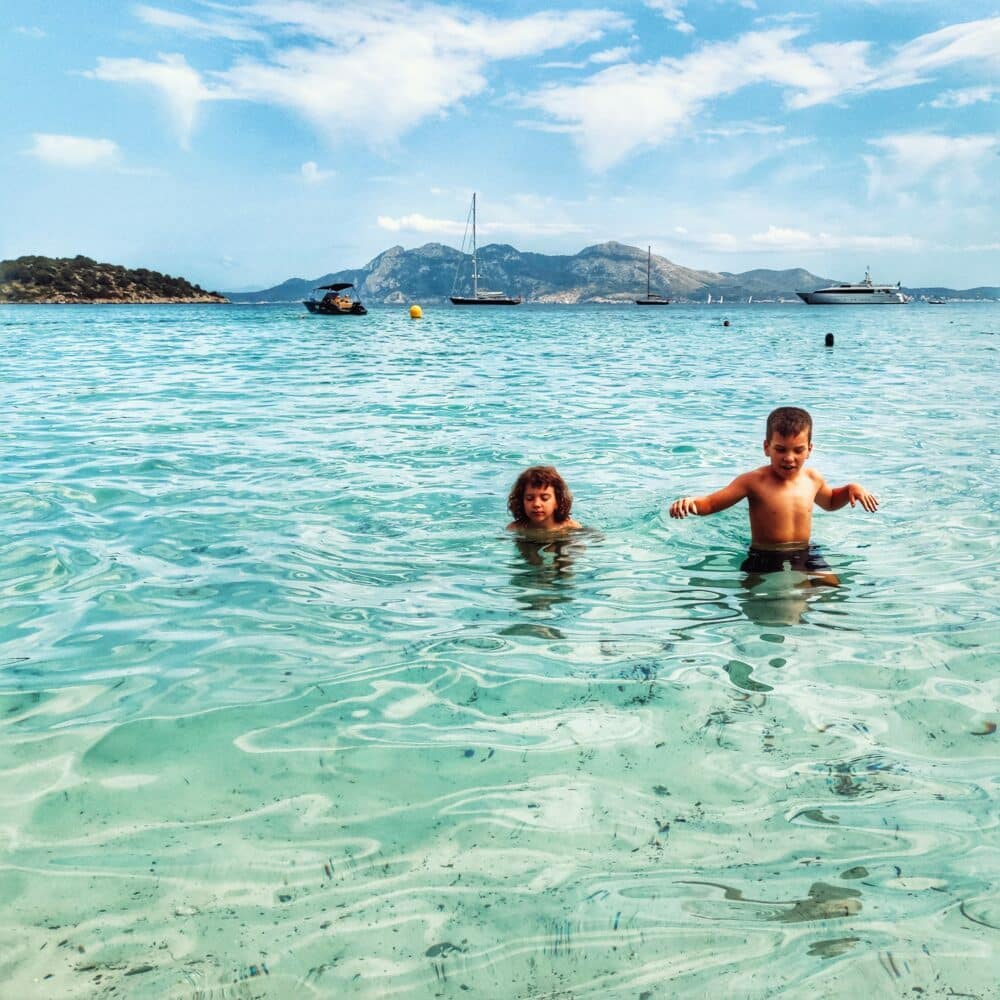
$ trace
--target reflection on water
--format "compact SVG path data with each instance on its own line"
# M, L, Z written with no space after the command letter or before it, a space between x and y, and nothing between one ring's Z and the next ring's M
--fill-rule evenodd
M518 537L513 540L519 557L513 564L510 582L515 591L514 598L521 606L530 611L548 611L559 605L573 601L573 563L583 552L585 548L581 532L577 531L565 537L549 540Z
M818 616L836 613L836 607L850 602L851 579L849 575L832 587L827 575L820 579L788 568L768 573L747 573L738 568L740 557L738 551L721 549L707 553L688 567L694 574L687 577L688 598L701 616L726 617L736 610L755 625L796 625L805 622L811 613Z
M768 587L766 578L755 588L750 589L748 593L738 595L740 610L751 621L758 625L794 625L800 623L809 608L809 599L812 595L811 590L786 584L778 588Z

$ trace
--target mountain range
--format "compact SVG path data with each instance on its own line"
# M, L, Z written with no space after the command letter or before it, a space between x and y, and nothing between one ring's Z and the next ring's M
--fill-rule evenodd
M639 248L611 241L585 248L575 255L548 255L521 251L507 244L489 244L478 249L480 290L491 289L522 296L525 301L562 304L629 302L646 292L648 255ZM471 264L469 255L438 242L407 250L398 245L382 252L361 268L332 272L311 280L292 277L278 285L258 291L225 293L232 302L293 302L308 297L317 286L351 281L364 302L384 305L444 301L452 294L471 294ZM844 281L815 275L804 269L773 270L759 269L738 273L690 269L653 254L650 267L650 289L677 302L705 301L709 296L737 301L797 300L795 293ZM941 295L957 298L1000 298L1000 288L979 288L958 292L946 289L903 289L913 295Z

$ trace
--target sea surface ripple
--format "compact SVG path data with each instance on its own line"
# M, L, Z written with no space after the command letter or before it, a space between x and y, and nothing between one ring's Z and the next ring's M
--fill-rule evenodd
M1000 912L997 369L1000 311L993 305L862 310L772 306L478 310L431 307L417 323L402 310L372 309L366 318L312 318L297 307L0 307L0 384L5 402L0 472L0 995L15 997L680 997L999 996ZM745 504L710 519L670 520L669 501L715 489L761 462L765 415L782 403L807 407L815 419L813 463L833 485L859 481L880 498L880 511L815 512L814 535L842 585L817 589L789 571L748 590L740 570L748 539ZM570 481L583 531L549 547L506 533L506 496L520 468L553 462Z

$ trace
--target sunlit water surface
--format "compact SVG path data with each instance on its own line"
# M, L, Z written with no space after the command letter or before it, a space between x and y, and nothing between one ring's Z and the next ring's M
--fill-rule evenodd
M385 309L361 319L308 317L300 307L7 307L0 309L0 475L0 994L6 997L677 997L997 996L1000 907L997 567L997 306L898 307L890 309L780 307L427 309L422 321ZM815 512L814 536L843 585L812 590L789 571L748 590L739 569L748 539L745 504L712 518L670 521L669 501L717 488L763 460L764 418L776 404L805 405L815 418L813 463L834 486L855 479L880 497L881 511ZM521 467L552 461L568 478L585 531L555 552L521 544L504 531L506 493Z

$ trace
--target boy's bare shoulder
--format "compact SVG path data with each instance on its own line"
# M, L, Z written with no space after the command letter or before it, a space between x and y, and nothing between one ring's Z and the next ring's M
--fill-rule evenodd
M740 483L749 488L766 484L770 479L770 466L764 465L738 475L735 481Z

